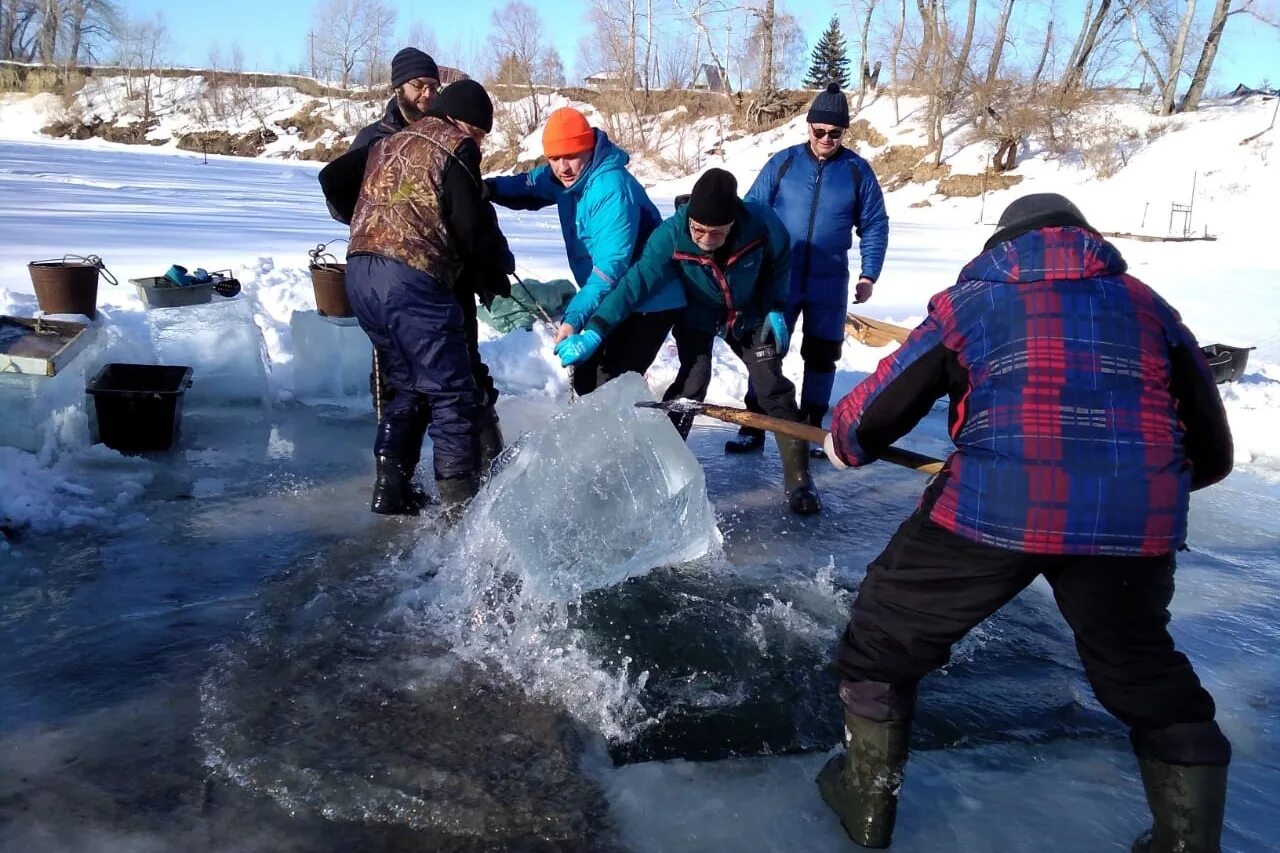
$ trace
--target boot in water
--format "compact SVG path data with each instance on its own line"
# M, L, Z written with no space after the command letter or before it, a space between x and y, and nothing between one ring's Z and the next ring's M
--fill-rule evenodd
M481 473L487 475L493 462L501 453L505 446L504 439L497 414L493 407L488 407L482 419L477 438L479 449L479 464Z
M758 429L750 427L740 427L737 437L725 442L724 448L725 453L737 455L763 452L765 437L764 432Z
M447 524L452 525L460 519L469 501L477 494L479 487L479 476L471 475L458 478L440 479L436 481L437 488L443 508L443 516Z
M909 750L910 721L877 722L845 712L846 754L834 756L820 771L817 781L823 799L838 816L849 838L861 846L878 849L890 847L896 816L897 802Z
M800 515L812 515L821 512L822 506L821 501L809 471L808 443L800 439L781 436L776 436L783 467L784 489L787 495L789 507L793 513Z
M377 470L370 508L373 513L388 515L416 515L429 503L429 499L422 490L413 484L412 479L414 468L405 461L385 456L377 456Z
M1154 818L1153 827L1141 836L1132 847L1133 853L1220 853L1220 838L1226 798L1227 767L1206 765L1190 766L1175 765L1139 755L1139 764L1148 802Z
M804 405L801 409L802 418L810 425L822 429L827 407L819 407L812 405ZM811 459L826 459L826 454L821 444L809 445L808 453Z

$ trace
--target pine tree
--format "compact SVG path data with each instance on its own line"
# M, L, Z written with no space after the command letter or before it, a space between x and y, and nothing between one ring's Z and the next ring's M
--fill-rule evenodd
M843 89L847 89L849 84L849 62L846 43L840 28L838 17L833 15L828 27L813 49L811 64L802 85L808 88L824 88L828 83L835 82Z

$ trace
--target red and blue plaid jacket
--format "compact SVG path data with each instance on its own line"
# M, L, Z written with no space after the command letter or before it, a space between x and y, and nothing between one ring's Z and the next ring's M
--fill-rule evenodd
M1226 477L1232 462L1231 438L1220 398L1203 354L1176 312L1146 285L1129 275L1119 251L1092 231L1070 227L1035 230L995 246L966 265L956 285L931 298L926 319L891 356L837 405L832 422L833 443L839 456L851 466L869 463L892 442L911 430L942 395L950 396L949 431L957 449L926 490L921 506L935 523L977 542L1030 553L1146 555L1168 554L1184 544L1190 491Z

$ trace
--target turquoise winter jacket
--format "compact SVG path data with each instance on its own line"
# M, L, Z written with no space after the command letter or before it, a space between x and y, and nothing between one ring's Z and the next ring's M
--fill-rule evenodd
M661 221L659 212L637 180L627 170L629 155L612 143L604 131L595 129L596 142L592 162L569 189L558 182L547 164L524 174L488 179L492 202L516 210L537 210L556 203L571 272L581 289L567 307L563 319L577 331L583 329L605 297L640 254L648 238ZM673 277L652 292L635 310L643 313L682 308L686 302L680 282Z

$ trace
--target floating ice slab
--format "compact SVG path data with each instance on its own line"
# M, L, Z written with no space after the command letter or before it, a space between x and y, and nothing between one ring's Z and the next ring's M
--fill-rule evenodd
M314 311L294 311L289 322L293 345L294 395L303 402L357 403L366 406L370 398L369 381L372 348L368 338L354 318L327 318Z
M157 356L161 364L190 366L194 368L193 385L187 396L187 404L267 401L266 351L262 335L255 322L249 302L244 297L226 300L216 299L208 304L150 310L147 315Z

